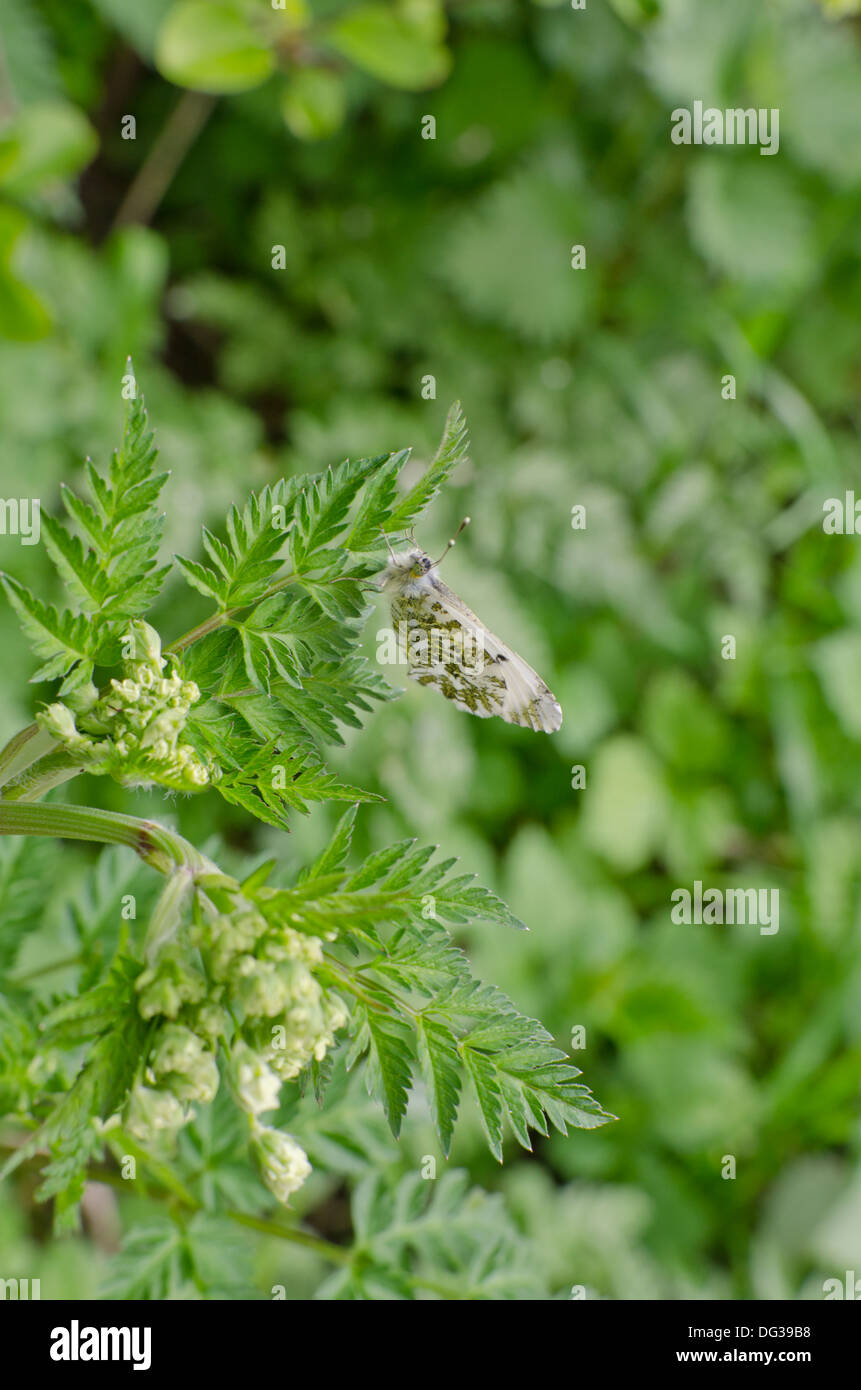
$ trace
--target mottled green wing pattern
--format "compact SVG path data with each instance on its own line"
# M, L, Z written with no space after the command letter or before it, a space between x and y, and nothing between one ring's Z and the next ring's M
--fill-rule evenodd
M493 634L447 585L436 579L432 589L417 596L399 596L392 601L392 616L411 679L422 685L435 688L460 709L483 718L497 716L508 722L550 733L561 727L562 711L555 697L534 669Z

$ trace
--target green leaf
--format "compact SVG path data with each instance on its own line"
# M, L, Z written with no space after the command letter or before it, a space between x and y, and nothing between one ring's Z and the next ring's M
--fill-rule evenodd
M344 544L347 550L358 552L380 548L382 532L386 528L396 504L398 493L397 479L400 472L410 455L410 450L403 450L390 457L380 470L365 494L360 512Z
M121 448L114 454L107 477L102 477L88 460L87 473L91 502L78 496L64 484L61 491L66 510L83 535L83 540L48 514L42 517L47 549L64 584L85 614L100 614L102 640L98 649L103 659L115 627L105 619L122 620L145 613L158 595L168 568L155 568L165 519L157 504L168 474L154 474L156 453L143 399L138 393L128 406ZM133 367L129 360L126 374L133 378Z
M0 264L0 336L13 341L29 342L43 338L52 330L52 319L47 309L28 286L13 276L6 266Z
M438 915L448 921L458 924L465 924L474 920L486 921L524 931L528 930L526 924L516 917L499 897L489 890L474 882L475 875L469 874L449 880L433 890L436 911ZM423 886L426 893L431 891L430 886Z
M547 1298L547 1288L500 1197L469 1188L469 1176L461 1171L445 1171L433 1183L414 1173L394 1180L375 1172L357 1186L351 1207L356 1240L350 1265L331 1277L318 1293L318 1298L359 1300L437 1298L465 1301L496 1299L531 1300Z
M38 191L46 184L72 176L89 163L98 149L98 137L84 114L70 103L51 102L28 105L21 108L10 125L6 126L0 136L0 188L15 196L24 197Z
M280 755L274 758L271 749L262 749L256 756L246 761L243 767L225 770L215 785L218 792L228 802L241 806L262 821L281 829L289 829L289 809L308 814L308 802L339 801L362 802L383 800L379 795L340 781L338 777L313 761L304 765L298 758L290 759ZM283 774L283 779L274 781L274 773Z
M65 585L84 612L97 612L109 592L109 583L96 555L91 551L86 550L80 539L65 529L55 518L46 513L40 519L46 547Z
M157 1212L147 1224L133 1227L124 1234L122 1250L111 1262L109 1273L100 1290L101 1296L106 1299L166 1299L180 1295L184 1284L186 1263L186 1249L184 1231L166 1215Z
M359 1057L367 1053L366 1081L369 1092L380 1100L393 1135L397 1138L406 1111L415 1053L411 1030L408 1025L398 1018L359 1002L355 1013L360 1025L349 1052L348 1066L352 1066Z
M5 837L0 844L0 919L3 925L0 934L0 970L8 983L8 972L13 966L24 938L42 926L44 910L57 875L58 862L55 850L49 841L26 837Z
M156 65L165 77L178 85L213 94L237 93L259 86L274 70L275 58L262 33L257 30L242 5L224 0L184 0L170 11L159 32L156 44Z
M282 563L278 555L285 541L288 515L303 479L289 479L264 488L260 493L252 493L243 508L231 507L226 520L227 542L223 541L204 527L202 534L203 544L213 568L178 556L178 563L189 582L201 592L216 599L221 610L250 605L265 596Z
M0 205L0 335L16 341L31 341L44 336L51 329L51 317L33 291L16 277L10 264L16 244L29 225L26 214L11 205Z
M296 687L302 687L304 677L312 671L315 662L336 660L357 642L355 624L336 623L306 594L294 590L275 594L256 607L251 615L235 626L241 637L245 670L251 685L269 695L272 681L283 680Z
M346 110L346 96L342 76L326 68L303 67L294 70L282 93L281 108L286 124L293 135L302 140L320 140L331 136L342 126Z
M330 468L319 479L311 479L300 493L290 534L291 550L295 569L299 572L310 567L310 562L318 551L327 546L345 529L350 506L363 484L385 465L389 455L352 461L346 460L335 468Z
M255 1295L248 1237L225 1217L201 1211L179 1222L157 1213L145 1224L135 1226L124 1235L121 1253L111 1261L107 1277L99 1290L101 1298L112 1300L146 1299L150 1301L199 1297L202 1288L210 1299L247 1299Z
M419 1016L416 1022L419 1060L427 1089L431 1113L444 1155L449 1154L453 1130L458 1111L461 1087L461 1071L456 1038L452 1030L444 1023Z
M303 868L297 881L301 882L337 872L345 868L349 854L357 811L357 804L349 808L339 820L331 840L321 855L310 865Z
M91 663L98 653L98 639L91 625L85 617L76 615L67 610L60 612L51 605L44 603L11 576L0 573L0 577L10 602L20 618L23 631L37 654L44 659L44 663L31 678L32 682L54 679L65 674L78 662Z
M440 446L430 466L418 481L392 511L387 519L387 526L395 532L409 527L428 506L457 465L468 458L469 438L466 421L459 402L454 402L448 413Z
M41 1149L48 1146L51 1154L37 1196L40 1201L62 1196L64 1221L81 1197L88 1164L103 1142L93 1121L110 1118L121 1106L133 1082L146 1045L148 1026L138 1013L133 986L135 970L120 961L98 999L100 1036L92 1046L72 1088L61 1097L38 1131L10 1158L0 1176L4 1176ZM92 997L70 1002L71 1017L64 1019L59 1011L58 1027L73 1025L89 1032L84 1020L93 1018L95 1006Z
M498 1161L502 1162L503 1117L504 1111L501 1088L493 1062L483 1054L467 1048L462 1051L463 1061L470 1078L479 1108L483 1128L491 1151Z
M218 698L239 713L259 736L268 741L277 740L279 745L303 743L321 746L327 743L344 744L338 723L360 728L362 722L358 711L365 713L373 709L370 700L392 699L395 692L363 657L349 656L336 663L319 663L304 680L301 688L281 682L274 683L272 687L273 700L259 694L225 693Z
M217 601L221 608L227 607L227 586L222 576L218 575L215 571L197 561L176 555L175 562L190 584L201 593Z
M407 90L420 90L438 85L448 74L451 64L450 54L438 37L407 15L377 2L353 7L326 30L326 40L336 51L375 77L395 87Z
M119 957L104 980L79 994L58 1004L43 1017L40 1024L46 1046L75 1047L80 1043L99 1036L105 1031L106 1021L113 1015L121 1015L131 995L131 988L141 968L140 964L127 957Z

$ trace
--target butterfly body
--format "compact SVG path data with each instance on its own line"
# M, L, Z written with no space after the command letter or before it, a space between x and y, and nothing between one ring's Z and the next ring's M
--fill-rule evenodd
M475 613L441 580L436 564L416 546L393 554L383 574L381 588L390 594L393 623L413 681L436 688L459 708L482 718L497 716L508 722L550 733L561 727L562 711L555 697L535 671L484 625Z

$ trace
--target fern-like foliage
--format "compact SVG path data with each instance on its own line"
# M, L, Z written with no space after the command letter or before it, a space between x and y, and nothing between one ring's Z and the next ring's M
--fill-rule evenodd
M66 694L91 680L94 664L113 665L119 657L119 641L130 619L145 613L152 605L170 568L156 565L164 519L157 502L168 475L155 473L156 452L142 396L136 392L129 404L122 445L114 455L107 475L102 476L88 459L86 466L89 498L80 496L67 486L61 488L65 510L77 529L70 529L48 513L40 515L45 544L73 606L60 610L42 601L9 575L2 576L6 593L43 664L32 678L36 682L64 677L60 694ZM135 381L129 361L126 381Z
M56 1199L58 1223L62 1227L66 1212L72 1221L82 1194L88 1166L102 1146L96 1124L114 1115L130 1089L144 1051L147 1027L135 1004L134 982L141 965L120 956L104 981L79 996L70 999L42 1020L39 1050L55 1046L70 1048L90 1042L89 1052L72 1086L59 1099L33 1138L16 1152L3 1171L7 1173L41 1148L49 1148L50 1157L42 1172L42 1182L37 1194L40 1200Z
M189 720L189 738L217 755L224 775L215 785L222 796L271 824L284 826L288 809L303 809L310 800L364 798L363 792L342 785L325 771L324 746L343 742L341 726L358 727L375 702L391 698L395 692L359 651L360 634L369 611L363 589L377 567L368 556L383 547L383 531L400 531L412 525L468 450L468 434L459 404L449 414L438 453L422 477L405 494L398 494L398 478L410 451L345 462L321 474L282 480L251 496L243 509L231 509L223 539L204 529L203 544L208 563L180 557L176 561L189 583L215 603L211 618L176 644L185 677L197 683L205 697Z
M164 639L144 620L168 571L159 564L162 486L143 401L135 388L120 449L104 475L87 463L88 497L63 490L69 523L43 517L46 545L68 600L57 609L4 575L5 589L42 663L34 679L59 681L58 698L0 752L0 831L67 834L114 844L48 914L77 944L78 991L50 999L16 968L19 947L42 923L45 894L59 891L41 849L0 847L1 970L11 972L0 1014L0 1100L25 1130L0 1172L39 1163L38 1200L52 1200L59 1225L72 1226L88 1178L132 1156L173 1209L131 1229L105 1287L105 1297L254 1297L245 1226L277 1202L280 1237L309 1243L340 1269L320 1295L338 1299L542 1297L543 1286L526 1272L520 1240L498 1203L449 1173L434 1184L392 1172L391 1138L400 1134L413 1088L419 1083L446 1158L464 1097L472 1094L491 1151L501 1162L508 1137L529 1149L533 1133L599 1125L610 1119L550 1035L496 988L475 978L458 939L472 921L524 929L507 905L450 859L407 838L351 863L352 833L359 803L379 798L328 772L324 751L394 693L360 650L369 583L380 566L385 536L411 527L467 452L466 426L459 406L452 407L437 456L409 490L399 488L407 451L340 463L320 474L277 480L230 510L221 533L204 527L201 558L177 558L177 570L210 607L192 631ZM271 861L236 876L161 825L75 806L21 807L79 771L192 792L208 790L278 831L316 801L349 802L325 850L290 879ZM350 1245L338 1248L284 1223L283 1209L313 1167L356 1181ZM167 878L158 896L138 880L155 868Z
M142 756L128 774L133 783L152 779L187 790L210 785L227 801L274 827L287 829L290 815L322 800L362 801L375 798L327 772L325 746L343 743L343 727L358 728L375 704L397 694L358 648L369 610L365 590L379 566L371 553L384 548L383 531L410 527L466 453L469 438L459 405L449 413L439 453L411 489L399 494L398 479L410 451L344 462L319 474L280 479L229 510L222 535L203 527L203 559L176 557L177 571L214 606L208 618L165 648L173 670L198 694L188 700L180 740L170 743L177 767ZM94 666L112 668L128 655L130 624L151 607L169 569L157 563L164 518L157 503L168 474L155 473L156 454L143 400L135 385L121 445L105 475L87 461L88 499L64 487L64 502L73 530L49 515L42 516L46 545L71 603L60 610L33 594L12 576L2 576L7 594L41 662L33 680L63 679L58 693L86 715L97 697L91 684ZM95 740L93 729L66 723L70 734L59 757L64 777L86 768L122 777L122 758ZM34 774L27 774L15 794L28 794ZM195 777L184 776L193 749ZM54 720L49 731L56 737L63 727Z
M344 814L326 851L295 887L279 888L263 883L245 889L269 921L311 934L336 936L327 958L330 984L352 997L353 1036L348 1052L348 1067L364 1058L369 1091L380 1101L395 1138L399 1134L414 1080L423 1079L441 1148L447 1156L465 1082L478 1104L489 1148L501 1162L506 1125L523 1148L531 1148L530 1129L546 1135L551 1125L565 1134L568 1126L591 1128L612 1118L577 1079L580 1074L540 1023L521 1014L502 991L474 979L465 953L454 944L449 929L480 920L523 930L523 925L494 893L475 882L475 875L455 873L456 859L433 862L434 847L417 848L410 839L373 854L351 873L346 862L356 807Z
M349 1263L322 1286L317 1297L340 1300L360 1300L434 1298L460 1300L542 1299L548 1296L543 1280L528 1258L527 1246L505 1210L501 1197L470 1188L467 1174L451 1170L432 1183L412 1174L395 1183L381 1175L369 1175L357 1187L352 1204L355 1234Z

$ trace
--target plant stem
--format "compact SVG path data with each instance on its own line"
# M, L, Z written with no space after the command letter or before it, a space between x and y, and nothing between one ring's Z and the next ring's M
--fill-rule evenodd
M28 971L8 977L13 984L18 985L57 971L81 964L84 958L83 953L79 952L73 955L58 959Z
M218 630L246 608L261 603L291 583L295 582L300 577L292 573L271 584L261 598L248 603L238 605L215 614L182 636L165 649L166 652L178 652L214 631Z
M146 223L150 221L188 152L207 120L215 103L215 97L185 90L162 128L151 149L125 196L114 218L113 229L133 223Z
M278 1220L256 1216L230 1208L221 1213L235 1223L264 1234L286 1240L313 1251L331 1262L345 1265L351 1263L352 1249L333 1244L320 1237ZM183 1207L192 1212L203 1210L204 1206L176 1176L168 1166L155 1162L121 1130L115 1130L107 1137L109 1147L114 1156L132 1154L164 1190ZM90 1168L88 1177L97 1181L103 1181L121 1191L129 1192L129 1183L110 1168Z
M144 944L144 952L147 959L152 961L165 943L174 937L182 920L183 910L193 888L193 874L187 869L176 869L168 877L158 901L151 915Z
M30 767L43 756L55 750L58 746L55 740L36 723L32 723L15 735L0 752L0 787L5 785Z
M312 1234L278 1221L266 1218L259 1218L230 1208L224 1213L231 1221L262 1233L291 1241L313 1251L328 1260L344 1265L351 1263L352 1253L350 1248L336 1245Z
M14 782L7 786L3 800L8 801L35 801L46 792L79 775L83 770L82 764L68 752L61 750L44 757L17 777Z
M207 872L218 870L187 841L154 821L86 807L0 802L0 834L38 835L122 845L132 848L147 863L166 874L178 867Z
M247 608L261 603L290 584L313 577L313 568L306 573L297 574L292 572L271 584L260 598L224 610L213 615L165 648L165 652L178 652L214 631L218 630ZM325 582L331 583L348 582L362 582L351 575L334 576Z

